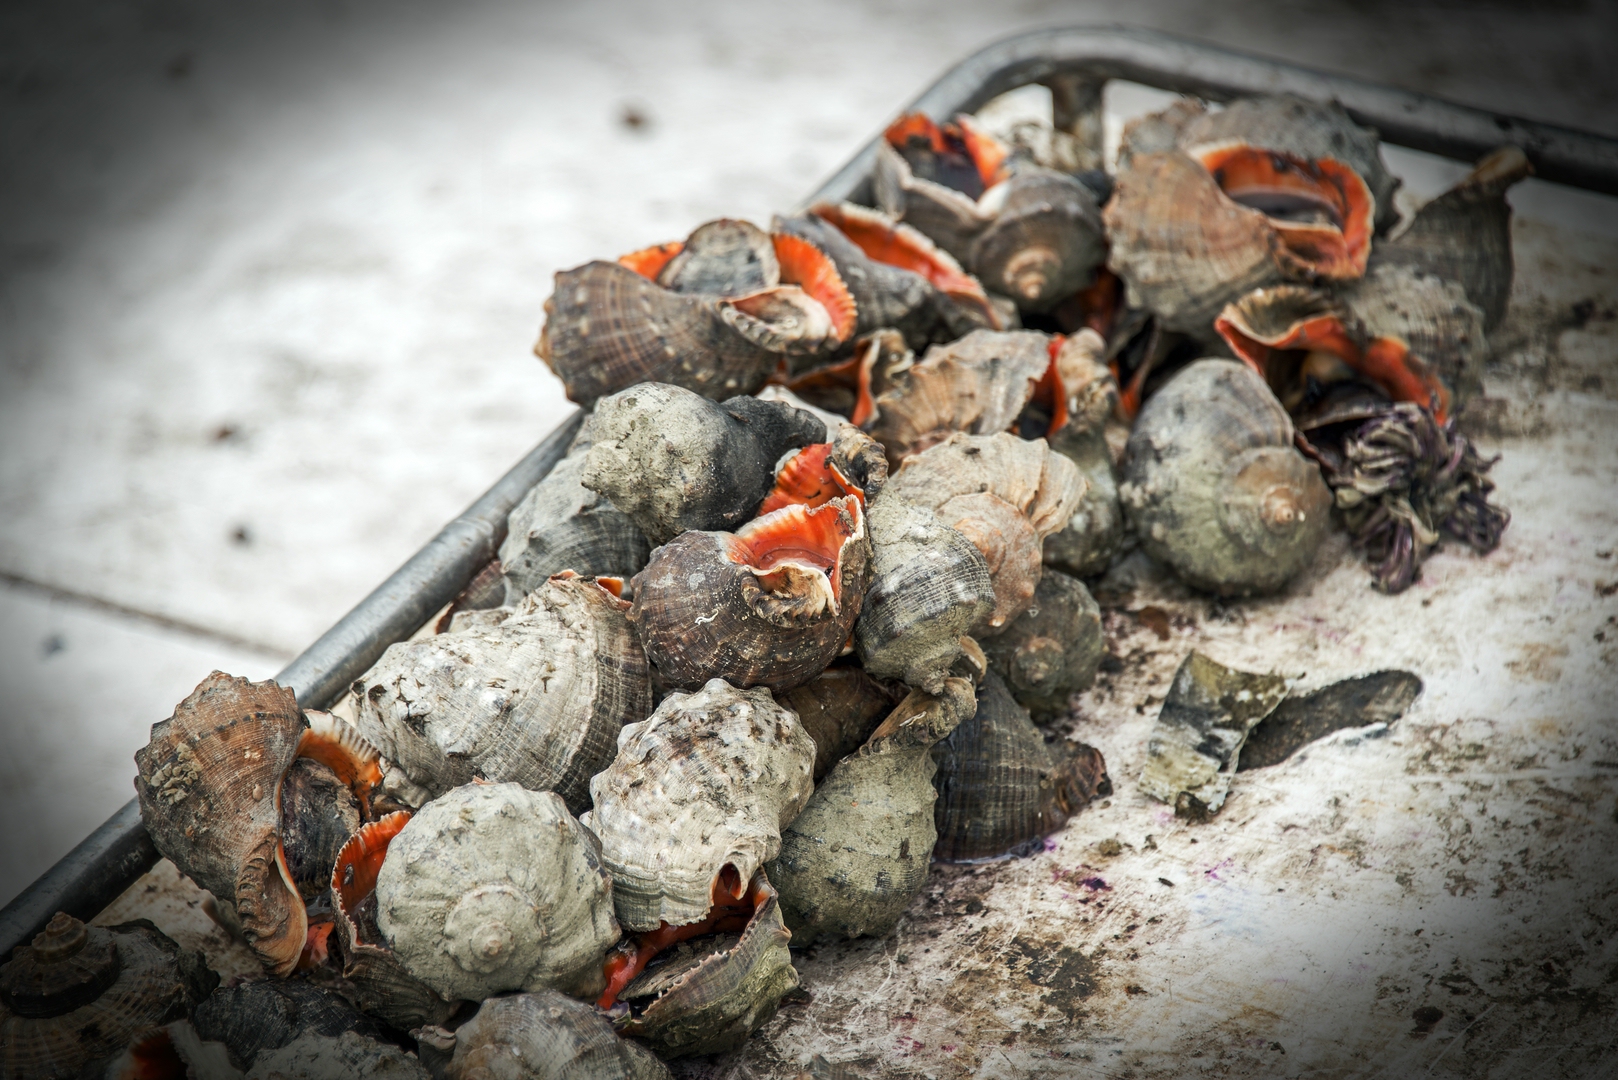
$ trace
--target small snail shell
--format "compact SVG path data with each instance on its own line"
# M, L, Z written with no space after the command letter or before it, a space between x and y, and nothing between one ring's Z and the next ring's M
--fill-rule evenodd
M1017 702L1038 717L1065 713L1071 693L1089 686L1093 681L1105 648L1099 607L1082 583L1059 571L1047 568L1039 581L1032 607L1010 622L1001 634L985 640L984 648L995 671L1004 679Z
M1292 447L1293 425L1258 373L1240 362L1206 359L1187 366L1149 400L1138 417L1124 456L1121 499L1143 549L1195 586L1227 596L1267 592L1280 588L1309 562L1328 529L1331 497L1317 469Z
M669 1080L670 1072L655 1056L634 1041L620 1038L607 1020L588 1005L549 989L529 993L501 996L487 1000L471 1019L454 1031L454 1054L446 1070L447 1080Z
M621 935L612 913L612 883L601 866L596 839L571 816L554 792L532 792L518 785L474 783L450 791L421 809L390 842L376 884L378 926L407 970L447 999L483 999L501 991L552 988L583 995L597 994L604 983L601 966L606 951Z

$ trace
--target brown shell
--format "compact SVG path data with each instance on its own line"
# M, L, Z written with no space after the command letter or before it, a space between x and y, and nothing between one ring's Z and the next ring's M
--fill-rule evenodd
M144 822L158 850L198 884L236 907L248 943L272 974L290 973L303 951L307 928L306 907L287 867L281 843L280 782L296 756L306 724L292 691L269 681L255 683L215 671L167 719L153 726L150 743L135 754L139 775L136 785Z
M312 758L300 756L289 768L283 781L281 800L282 839L286 862L292 879L306 902L314 900L329 888L330 871L342 847L362 824L360 805L347 784L326 765Z
M1048 567L1039 581L1032 606L995 637L985 639L984 648L995 671L1002 677L1018 702L1037 716L1050 716L1067 712L1069 695L1092 684L1105 648L1099 607L1082 582Z
M1100 208L1092 191L1067 174L1034 166L1021 166L1002 184L986 193L981 203L993 212L991 221L975 239L964 263L990 290L1011 296L1024 311L1045 311L1088 284L1106 260L1107 244Z
M1329 528L1331 496L1317 469L1293 447L1293 424L1257 372L1239 361L1204 359L1187 366L1145 403L1130 437L1122 466L1121 501L1145 552L1166 563L1192 585L1223 595L1244 595L1276 591L1309 563Z
M1074 756L1064 761L1049 746L997 674L990 672L978 688L976 713L931 750L937 768L935 818L938 836L933 858L947 862L975 862L1028 853L1098 794L1110 794L1111 787L1100 752L1082 744Z
M775 696L779 703L797 713L800 723L816 743L814 777L817 782L839 761L858 748L892 708L898 697L895 691L856 666L833 666L803 685Z
M93 1066L119 1054L152 1028L184 1016L219 983L199 953L182 951L173 941L145 922L104 928L90 926L59 912L29 946L20 946L0 971L0 1076L46 1080L67 1080L98 1072Z
M561 1076L571 1080L667 1080L671 1075L665 1065L636 1042L619 1037L609 1022L592 1007L551 989L490 998L453 1036L454 1055L446 1069L447 1080L552 1080Z
M197 1036L206 1041L224 1045L237 1068L250 1068L261 1052L281 1048L305 1033L335 1037L350 1030L375 1039L384 1035L380 1023L363 1015L338 992L301 979L261 979L218 988L196 1008L193 1019Z
M694 689L717 677L741 688L764 686L780 691L804 684L825 668L848 640L859 614L870 574L870 545L858 496L833 499L819 507L789 506L753 521L735 533L685 532L655 551L647 567L630 583L634 598L629 617L639 634L647 655L667 685Z
M893 328L873 332L858 339L852 354L831 364L794 373L787 380L787 385L796 397L809 403L812 408L830 410L838 414L840 419L857 426L865 425L875 416L875 398L887 390L898 375L912 367L915 358L903 335ZM768 387L759 396L764 396L772 389Z
M1050 447L1074 463L1087 483L1084 493L1066 526L1044 539L1043 562L1078 577L1087 577L1104 572L1122 546L1126 532L1123 512L1119 502L1112 453L1106 438L1106 425L1119 406L1119 391L1115 379L1102 360L1106 345L1098 333L1088 328L1066 338L1056 356L1056 369L1066 401L1067 423L1048 437Z
M1429 408L1442 420L1479 393L1483 364L1488 354L1484 313L1468 299L1462 285L1404 265L1374 266L1364 279L1340 290L1339 295L1362 328L1365 336L1371 343L1383 342L1391 355L1422 387L1439 387L1437 404L1408 392L1392 394L1398 400L1412 400ZM1368 347L1368 358L1375 355Z
M676 292L736 297L776 286L781 279L779 262L769 235L745 220L723 218L704 223L692 232L679 251L657 274L656 282Z

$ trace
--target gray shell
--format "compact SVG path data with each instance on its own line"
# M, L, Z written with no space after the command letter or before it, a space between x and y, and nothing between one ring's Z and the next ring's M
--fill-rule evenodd
M873 575L855 631L855 644L865 669L874 676L899 679L932 692L941 692L945 676L961 650L960 639L988 616L994 605L993 587L983 555L967 538L938 519L937 515L890 492L871 502L867 518L874 552Z
M885 138L878 142L872 183L878 206L918 230L963 264L968 261L974 242L992 220L979 201L936 181L915 176L910 164Z
M736 297L776 286L780 281L780 267L769 235L745 220L721 218L702 224L689 235L680 251L658 273L659 283L676 292Z
M581 483L607 497L655 544L663 544L687 530L732 530L752 517L775 481L775 463L789 450L827 441L826 426L813 416L780 403L739 396L718 404L672 384L644 383L604 398L597 404L592 425L592 440Z
M533 792L515 784L471 784L456 789L424 806L392 840L377 880L378 926L410 973L447 999L482 999L504 991L550 988L591 996L604 988L604 954L622 936L613 915L613 884L601 865L597 842L552 792Z
M621 1038L593 1007L551 990L489 998L474 1017L454 1032L454 1055L446 1070L447 1080L667 1080L671 1075L663 1063L634 1041Z
M1329 527L1331 497L1316 467L1294 449L1292 423L1261 377L1244 363L1204 358L1188 366L1149 399L1139 415L1125 451L1120 497L1144 551L1170 566L1192 585L1223 595L1244 595L1276 591L1309 563Z
M784 832L781 853L767 868L780 893L784 918L796 945L809 945L821 935L837 937L881 936L890 931L926 881L935 837L932 746L977 709L972 684L965 677L944 679L938 698L916 690L899 704L863 747L839 762L819 786L800 815Z
M204 1040L224 1044L235 1064L242 1068L252 1067L261 1053L281 1048L302 1035L313 1034L335 1037L351 1030L372 1038L381 1034L381 1027L358 1011L336 992L299 979L264 979L217 989L195 1009L193 1020L197 1034Z
M430 1074L415 1056L390 1043L382 1042L351 1031L335 1037L321 1034L303 1035L280 1048L261 1055L243 1080L430 1080Z
M1468 299L1462 285L1406 265L1389 264L1372 266L1365 277L1338 293L1369 338L1394 337L1407 344L1412 355L1437 372L1452 394L1452 406L1463 404L1480 391L1482 368L1488 352L1484 313Z
M1112 453L1105 436L1106 424L1116 411L1119 395L1116 381L1103 360L1107 343L1093 330L1087 328L1066 338L1055 361L1067 399L1068 424L1047 438L1051 449L1073 461L1088 485L1068 524L1046 538L1043 548L1043 562L1080 578L1104 573L1125 540L1125 521L1119 501Z
M589 778L610 762L619 729L649 714L653 700L649 666L624 612L627 606L588 579L562 576L531 593L503 622L390 646L373 669L354 684L352 695L360 733L432 797L479 777L558 792L571 809L587 806Z
M628 931L651 931L664 922L679 927L705 918L711 906L711 885L726 864L733 865L743 882L780 850L780 830L798 814L811 793L816 746L792 712L779 706L766 688L739 690L716 678L695 693L671 692L646 721L626 726L619 737L617 758L590 782L595 807L583 820L601 839L603 860L612 875L617 916Z
M1035 165L1019 165L1008 179L983 194L979 209L992 211L991 221L975 239L963 264L982 281L986 289L1012 297L1023 311L1045 311L1091 282L1107 255L1104 225L1095 195L1070 175Z
M1059 571L1047 568L1037 587L1033 605L1010 623L1000 635L985 640L984 648L994 670L1004 679L1016 700L1038 718L1067 712L1069 695L1092 684L1105 648L1099 607L1084 584Z

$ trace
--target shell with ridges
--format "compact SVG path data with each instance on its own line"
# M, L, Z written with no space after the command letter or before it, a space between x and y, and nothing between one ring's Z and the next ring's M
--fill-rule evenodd
M1089 283L1106 258L1106 238L1100 208L1092 191L1067 174L1037 166L1022 165L998 188L985 193L982 203L994 211L990 222L975 239L964 263L989 289L1012 297L1024 311L1045 311Z
M415 1056L392 1044L350 1030L335 1037L323 1034L304 1034L280 1048L262 1054L242 1080L351 1080L358 1077L367 1080L430 1080L430 1074Z
M1372 342L1383 341L1422 382L1442 385L1435 413L1442 419L1480 392L1483 363L1488 352L1484 313L1468 299L1462 285L1406 265L1374 266L1364 279L1340 291L1340 296ZM1433 403L1405 396L1428 408ZM1368 348L1368 359L1377 355Z
M694 693L671 692L646 721L624 727L616 759L590 783L595 807L584 821L602 840L602 857L612 875L617 916L627 930L643 931L698 922L710 911L712 883L727 864L744 880L779 851L780 829L795 817L811 793L816 745L791 711L779 706L766 689L739 690L716 678Z
M382 1036L382 1027L359 1012L336 992L305 981L264 979L217 989L197 1007L192 1021L199 1038L225 1045L235 1067L249 1069L261 1052L278 1049L304 1034L310 1033L336 1037L351 1029L373 1039Z
M445 1072L448 1080L665 1080L671 1075L659 1059L632 1040L621 1039L608 1021L588 1005L551 990L496 997L486 1001L473 1018L454 1031L454 1054Z
M832 666L804 685L776 695L777 702L796 713L800 723L816 743L814 777L817 782L840 760L858 748L893 707L898 694L857 666Z
M1001 634L985 640L984 648L996 672L1003 678L1016 700L1036 716L1050 716L1066 712L1070 694L1092 684L1105 648L1099 607L1084 584L1059 571L1047 568L1039 581L1031 608L1010 622Z
M532 792L517 785L473 783L451 791L420 810L391 841L377 879L378 927L409 972L447 999L482 999L503 991L552 988L579 995L594 995L604 984L601 965L607 951L621 936L613 914L613 884L602 866L596 839L572 817L554 792Z
M1068 524L1045 539L1042 553L1044 563L1080 578L1104 572L1125 539L1125 520L1119 501L1112 453L1105 436L1105 425L1119 404L1118 384L1102 360L1106 345L1098 333L1087 328L1065 339L1055 358L1059 377L1067 399L1068 423L1048 437L1050 448L1075 463L1088 485Z

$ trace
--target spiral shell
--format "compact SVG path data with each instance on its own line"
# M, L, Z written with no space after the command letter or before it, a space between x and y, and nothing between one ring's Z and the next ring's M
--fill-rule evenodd
M817 782L839 761L858 748L893 707L898 695L858 666L832 666L803 685L776 695L778 703L796 713L800 723L816 744L814 777Z
M718 219L703 224L693 231L681 247L656 275L658 283L676 292L736 297L773 287L780 282L780 264L769 235L749 222L733 219Z
M1293 427L1286 413L1257 373L1240 362L1206 359L1187 366L1149 400L1139 416L1125 452L1120 497L1144 551L1168 564L1192 585L1225 596L1276 591L1310 562L1328 528L1331 497L1316 468L1293 448Z
M305 1034L283 1046L260 1055L243 1080L401 1080L431 1080L429 1072L415 1057L395 1045L350 1030L339 1035Z
M1003 678L1016 700L1039 718L1066 712L1070 695L1092 684L1105 648L1099 607L1082 582L1048 567L1038 582L1032 607L1010 622L1001 634L985 640L984 648L995 671Z
M261 1053L281 1048L302 1035L313 1034L335 1037L351 1030L374 1040L384 1034L380 1025L359 1013L338 993L301 980L264 979L217 989L197 1006L192 1020L199 1038L224 1045L235 1067L249 1069Z
M741 883L751 879L755 870L779 851L780 829L798 814L811 792L816 746L793 713L777 704L766 689L739 690L716 678L694 693L671 692L646 721L624 727L615 760L590 783L595 808L583 820L601 839L603 860L612 876L614 901L620 923L631 932L698 922L709 912L714 882L728 865Z
M1073 176L1034 165L1018 164L1006 181L985 193L979 205L991 218L973 242L964 264L991 290L1012 297L1023 311L1046 311L1090 282L1107 257L1105 230L1096 196Z
M872 577L860 618L855 627L855 644L866 672L879 677L896 678L932 693L942 693L946 674L961 652L960 639L988 617L994 606L994 590L985 558L969 539L942 522L932 511L913 505L890 491L871 503L869 518L873 552Z
M249 946L273 974L291 972L303 951L307 930L306 907L283 854L280 796L282 779L297 755L306 724L292 691L270 682L254 683L215 671L169 717L152 728L150 743L135 754L139 774L136 785L144 822L158 850L201 887L234 904Z
M466 784L429 803L393 838L377 878L378 927L408 971L446 999L482 999L502 991L552 988L589 997L604 984L601 962L621 934L613 915L613 885L601 864L596 839L571 816L554 792L533 792L515 784Z
M588 779L609 761L621 725L647 716L652 706L650 673L638 640L626 616L628 605L589 579L563 573L536 590L498 624L392 645L351 691L361 733L432 797L478 777L557 792L571 808L586 806Z
M933 771L930 748L976 710L972 683L963 677L945 678L939 697L913 690L855 753L839 761L783 835L781 854L767 866L780 892L784 918L796 944L807 945L823 934L836 937L881 936L891 930L926 880L935 839Z
M976 711L933 748L932 757L937 766L935 817L938 839L933 858L948 862L975 862L1028 852L1098 794L1110 794L1111 787L1100 752L1081 744L1075 756L1063 761L1053 752L997 674L989 672L977 689Z
M0 971L0 1076L46 1080L66 1080L99 1073L95 1066L121 1053L146 1031L184 1016L219 982L199 953L184 951L148 923L134 923L104 928L90 926L59 912L29 946L18 947Z
M486 1000L475 1016L454 1032L454 1053L446 1071L447 1080L668 1080L671 1074L663 1063L634 1041L619 1038L608 1021L589 1006L550 989L498 997Z
M1072 462L1050 451L1044 440L1025 441L1009 434L957 435L909 458L889 482L888 492L936 512L943 522L965 535L984 555L994 587L995 605L986 623L986 632L996 632L1030 604L1041 570L1041 543L1068 522L1085 491L1085 482Z

